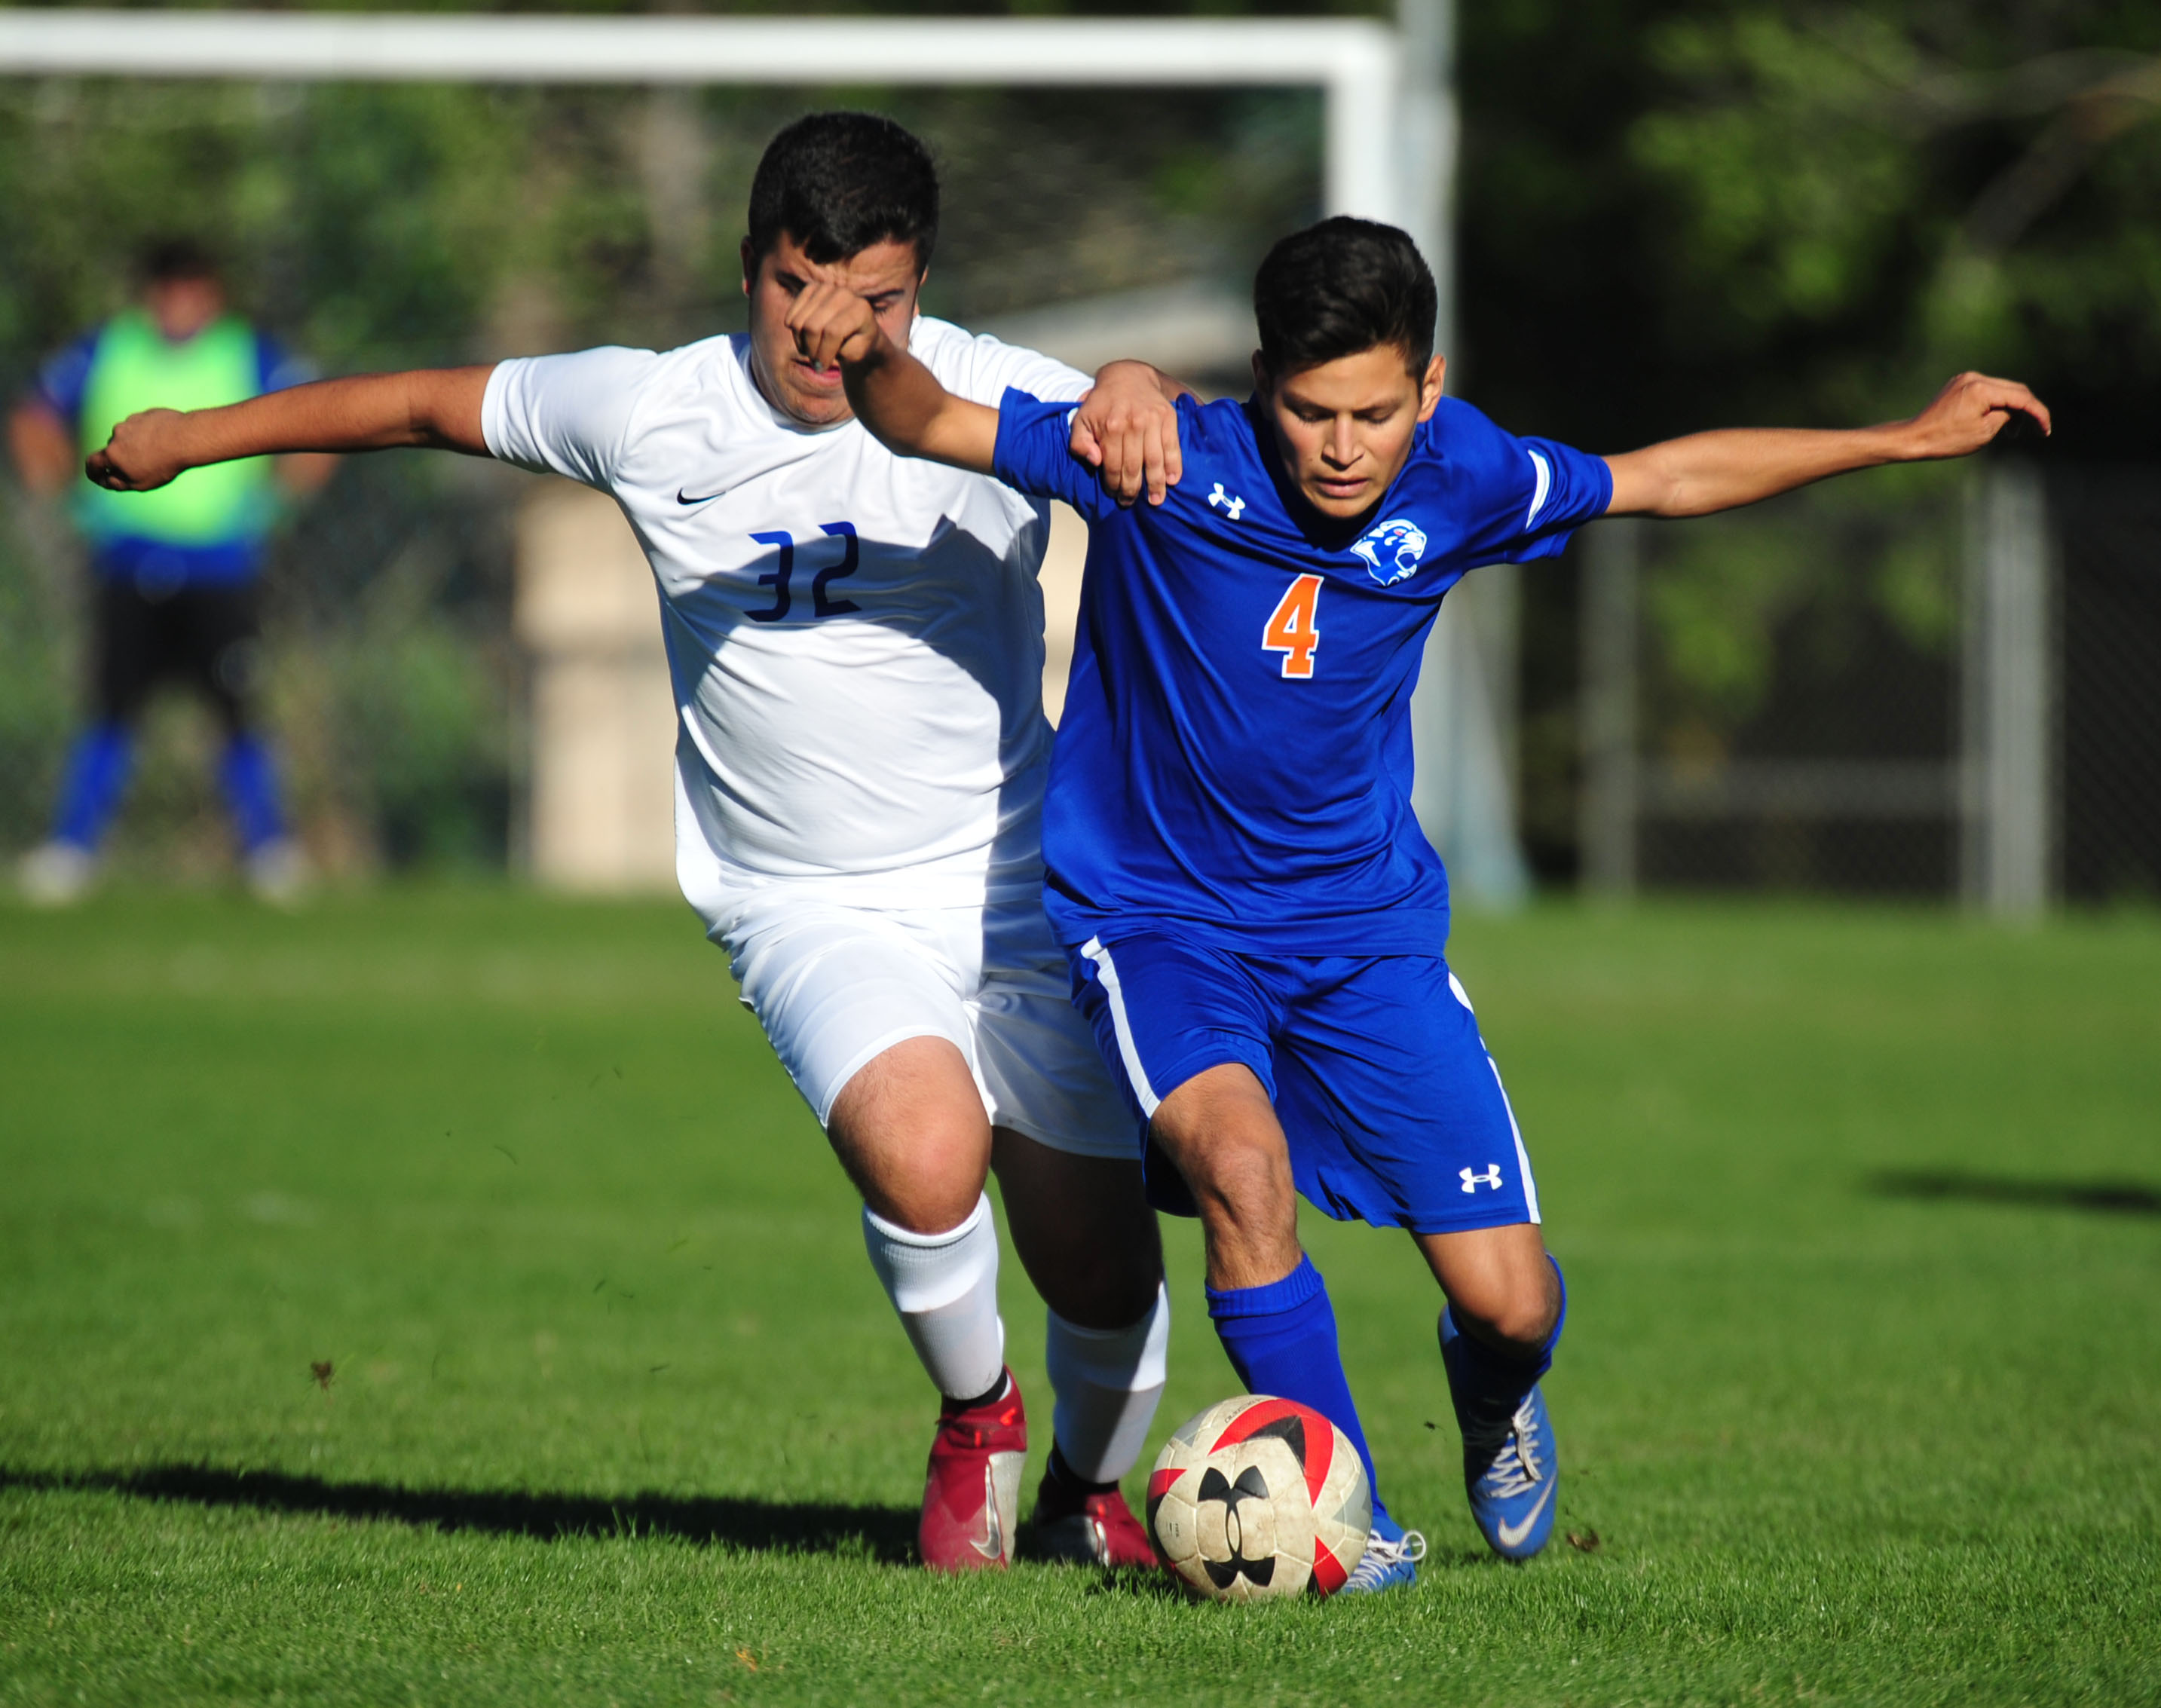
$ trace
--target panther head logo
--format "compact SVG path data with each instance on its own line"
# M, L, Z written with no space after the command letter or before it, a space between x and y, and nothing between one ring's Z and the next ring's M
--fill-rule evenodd
M1366 562L1371 576L1383 586L1393 586L1416 574L1429 540L1422 529L1409 519L1392 518L1380 523L1351 546L1351 550Z

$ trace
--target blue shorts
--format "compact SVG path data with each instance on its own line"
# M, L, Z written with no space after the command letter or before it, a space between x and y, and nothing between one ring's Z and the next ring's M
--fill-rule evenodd
M1504 1090L1462 988L1440 956L1279 956L1238 953L1197 944L1170 931L1142 927L1070 950L1076 1004L1091 1023L1099 1049L1138 1118L1137 1144L1146 1156L1151 1199L1164 1209L1191 1215L1192 1201L1164 1154L1146 1139L1146 1126L1161 1097L1208 1067L1242 1063L1262 1081L1285 1129L1297 1190L1330 1216L1432 1234L1540 1221L1534 1180Z

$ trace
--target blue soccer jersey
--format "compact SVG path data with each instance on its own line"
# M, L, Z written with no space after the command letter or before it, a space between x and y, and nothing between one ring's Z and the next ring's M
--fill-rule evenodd
M1604 461L1548 440L1512 437L1471 405L1446 398L1418 431L1410 457L1362 534L1327 541L1304 531L1273 459L1258 404L1181 399L1178 411L1185 474L1162 505L1119 509L1067 447L1071 406L1008 391L1001 407L995 471L1016 489L1070 503L1091 524L1079 631L1044 817L1048 908L1063 942L1075 946L1119 920L1155 919L1225 949L1278 955L1437 954L1448 933L1446 875L1413 815L1410 701L1429 629L1445 591L1474 566L1555 555L1575 527L1607 508L1612 481Z

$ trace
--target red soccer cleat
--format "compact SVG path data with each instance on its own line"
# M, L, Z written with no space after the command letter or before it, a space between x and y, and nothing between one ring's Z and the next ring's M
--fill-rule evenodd
M954 1573L1004 1567L1012 1560L1018 1526L1018 1494L1028 1449L1025 1411L1020 1391L1008 1368L1000 1398L966 1410L956 1409L949 1400L941 1413L929 1461L919 1538L924 1564L935 1570Z
M1039 1513L1034 1527L1032 1555L1041 1559L1111 1568L1131 1566L1153 1567L1159 1563L1149 1539L1117 1489L1086 1496L1080 1511L1047 1521Z

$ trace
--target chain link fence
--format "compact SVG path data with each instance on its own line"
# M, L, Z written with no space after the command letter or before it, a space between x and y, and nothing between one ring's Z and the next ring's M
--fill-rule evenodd
M2049 500L2059 555L2060 882L2065 897L2085 903L2161 902L2161 469L2132 468L2066 471L2049 482Z
M2004 914L2028 914L2057 898L2088 903L2161 897L2161 478L2148 470L2039 470L1998 456L1966 467L1898 471L1796 494L1745 513L1686 523L1607 522L1588 529L1572 554L1575 599L1534 604L1534 620L1576 624L1573 847L1558 846L1554 743L1531 746L1526 820L1544 871L1612 896L1644 888L1781 891L1924 898L1959 898Z

